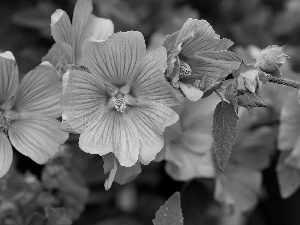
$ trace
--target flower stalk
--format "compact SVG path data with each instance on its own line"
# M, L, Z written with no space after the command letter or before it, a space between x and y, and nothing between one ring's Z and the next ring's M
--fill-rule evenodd
M290 80L285 78L281 78L273 77L273 76L268 74L267 77L268 81L270 82L279 84L291 87L298 89L300 89L300 83L296 81Z

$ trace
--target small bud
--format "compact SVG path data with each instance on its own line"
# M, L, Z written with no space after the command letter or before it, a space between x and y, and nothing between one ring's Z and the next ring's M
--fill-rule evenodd
M275 75L275 73L278 77L278 69L286 62L286 58L288 58L288 54L287 56L283 51L283 47L278 47L280 46L272 45L274 46L269 46L261 51L261 53L256 57L254 67L261 70L261 71Z
M257 89L262 85L262 83L259 78L258 71L258 70L253 69L255 70L249 70L242 73L237 77L237 90L242 91L248 91L252 93L256 93Z

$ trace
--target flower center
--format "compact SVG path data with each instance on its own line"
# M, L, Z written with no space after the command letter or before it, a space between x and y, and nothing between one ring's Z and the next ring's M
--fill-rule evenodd
M182 63L181 61L180 66L179 77L183 77L190 76L192 73L191 67L186 63Z
M7 130L8 128L8 127L12 125L12 121L9 119L5 117L5 115L4 111L0 109L0 130Z
M126 108L126 103L124 99L125 98L118 98L116 101L114 106L116 110L120 112L124 112L124 111Z

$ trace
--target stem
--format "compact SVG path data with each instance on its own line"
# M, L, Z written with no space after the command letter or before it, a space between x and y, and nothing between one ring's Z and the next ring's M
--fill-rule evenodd
M271 82L279 84L284 85L298 89L300 89L300 83L296 81L291 80L283 78L281 78L273 77L273 76L268 74L267 77L269 82Z
M221 93L219 93L215 90L213 91L219 96L222 101L224 101L223 97L219 94Z

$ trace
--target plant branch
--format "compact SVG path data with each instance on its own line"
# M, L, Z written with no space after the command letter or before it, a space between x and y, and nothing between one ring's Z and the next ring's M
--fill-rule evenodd
M271 82L279 84L284 85L298 89L300 89L300 83L296 81L291 80L283 78L281 78L273 77L273 76L268 74L267 77L269 82Z

